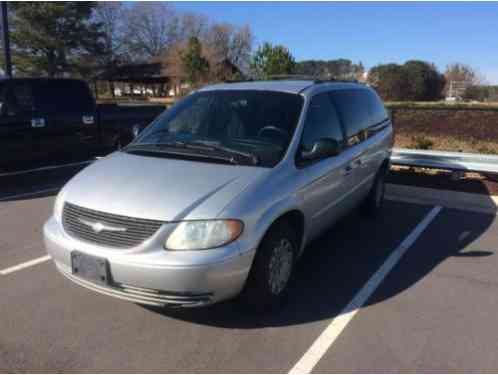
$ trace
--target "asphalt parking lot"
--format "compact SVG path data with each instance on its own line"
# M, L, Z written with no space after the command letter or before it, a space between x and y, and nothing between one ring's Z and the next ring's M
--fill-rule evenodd
M234 301L206 308L191 310L164 310L144 307L94 293L71 283L58 273L50 260L46 260L41 235L42 225L51 213L56 189L82 166L46 172L25 176L1 177L0 212L0 371L77 371L288 372L292 370L305 372L458 371L498 371L498 341L496 331L498 323L498 221L496 215L387 200L383 215L376 220L368 219L355 212L341 220L324 236L310 245L299 263L291 288L290 298L282 311L268 316L256 316L244 313Z

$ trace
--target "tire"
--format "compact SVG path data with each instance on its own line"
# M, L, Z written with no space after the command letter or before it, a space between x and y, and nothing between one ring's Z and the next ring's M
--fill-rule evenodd
M363 203L362 210L365 215L371 217L377 217L381 212L384 204L385 192L385 184L386 170L383 166L377 174L375 178L374 183L368 195Z
M291 279L296 259L298 243L295 232L291 226L285 222L281 222L274 225L265 236L257 251L244 289L240 297L242 304L252 312L263 313L273 311L281 307L287 296L289 283Z

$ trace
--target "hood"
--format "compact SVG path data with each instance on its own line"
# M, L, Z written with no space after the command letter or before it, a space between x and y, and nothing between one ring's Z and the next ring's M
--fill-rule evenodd
M173 221L185 219L205 219L214 218L239 194L253 181L269 171L265 168L246 166L238 166L132 155L121 152L117 152L94 163L75 176L63 189L64 200L83 207L114 214L147 219L166 221Z

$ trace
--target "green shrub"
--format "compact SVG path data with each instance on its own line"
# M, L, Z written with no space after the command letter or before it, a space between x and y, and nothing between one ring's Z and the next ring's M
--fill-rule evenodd
M422 135L418 135L411 138L413 142L412 147L415 149L429 150L433 148L434 144L432 140Z

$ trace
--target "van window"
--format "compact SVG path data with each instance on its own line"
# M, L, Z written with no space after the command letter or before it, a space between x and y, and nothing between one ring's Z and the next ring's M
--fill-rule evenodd
M384 106L382 102L376 93L372 91L368 91L369 105L369 110L371 118L371 125L375 125L379 124L387 119L388 117L387 113Z
M329 97L325 92L324 94L319 94L313 97L309 105L306 117L302 136L301 145L302 150L307 151L311 150L315 142L322 138L330 138L335 140L342 144L344 138L338 114Z
M353 145L362 141L366 138L365 131L371 124L370 107L370 101L367 90L341 90L330 92L330 95L338 110L345 127L348 145Z

